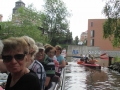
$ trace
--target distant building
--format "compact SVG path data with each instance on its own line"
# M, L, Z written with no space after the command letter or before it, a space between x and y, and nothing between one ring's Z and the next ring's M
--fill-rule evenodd
M3 15L1 13L0 16L0 22L2 22Z
M25 7L25 3L23 1L19 0L20 1L15 2L15 7L13 9L13 14L17 13L18 8L23 7Z
M17 25L21 24L20 23L20 21L17 15L17 10L21 7L25 7L25 3L20 0L16 2L15 3L15 7L13 9L12 17L12 21Z
M89 19L88 22L88 31L87 42L87 46L91 46L100 47L100 50L120 50L120 48L114 48L112 45L111 41L108 39L104 39L103 36L103 25L106 19Z
M82 33L80 36L80 41L83 41L87 39L87 31L83 32Z

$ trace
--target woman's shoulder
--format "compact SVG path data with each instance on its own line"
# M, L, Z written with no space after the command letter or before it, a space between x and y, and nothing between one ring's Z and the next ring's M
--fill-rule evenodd
M30 72L24 75L22 75L24 76L20 79L28 81L27 80L29 81L36 80L38 79L38 78L36 74L33 70L30 70Z

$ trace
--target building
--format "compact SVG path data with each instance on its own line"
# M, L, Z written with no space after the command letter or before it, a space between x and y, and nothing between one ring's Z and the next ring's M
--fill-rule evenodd
M88 22L88 35L87 42L87 46L91 46L92 48L92 46L96 47L100 47L100 50L109 50L116 51L120 50L120 48L114 48L112 45L111 41L108 39L104 39L103 36L103 25L105 21L105 19L89 19Z
M25 7L25 3L23 1L19 0L20 1L15 2L15 7L13 9L13 14L17 13L18 8L23 7Z
M3 15L1 13L0 16L0 22L2 22Z
M12 21L17 25L21 24L20 23L20 19L18 18L17 11L20 7L25 7L25 3L20 0L16 2L15 3L15 7L13 9L12 17Z
M83 41L87 39L87 31L83 32L82 33L80 36L80 41Z

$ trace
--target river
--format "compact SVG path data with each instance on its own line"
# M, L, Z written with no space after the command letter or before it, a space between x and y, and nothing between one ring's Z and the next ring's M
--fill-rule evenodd
M107 63L105 63L109 61L104 61L101 62L104 67L101 68L101 70L96 70L85 67L81 65L78 65L76 61L72 60L67 67L66 73L65 76L65 90L120 90L120 73L119 73L115 71L110 70L104 65L107 65Z

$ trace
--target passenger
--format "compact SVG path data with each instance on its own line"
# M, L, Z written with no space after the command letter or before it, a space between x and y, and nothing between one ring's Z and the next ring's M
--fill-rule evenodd
M46 73L43 66L38 60L34 60L35 57L34 57L37 52L38 52L38 48L37 45L36 45L34 40L30 37L26 36L22 36L23 40L24 38L25 40L28 44L29 48L29 54L27 55L28 57L28 61L27 66L28 68L33 70L37 75L40 81L40 86L41 90L44 90L45 86L44 85L45 83Z
M67 55L66 50L66 48L63 48L61 54L64 58L67 66L68 64L68 63L66 59L66 53Z
M60 82L60 76L59 78L60 73L58 72L59 66L59 62L57 61L57 57L56 59L54 58L56 50L53 46L47 46L45 50L45 52L48 56L49 57L54 61L55 67L55 71L56 71L55 75L52 79L51 82L54 83L51 87L51 88L54 87L55 87L55 86L58 82L59 80Z
M95 64L96 60L95 61L93 57L92 57L90 58L88 63L91 64Z
M3 62L5 65L8 71L10 72L8 77L7 82L5 89L6 90L41 90L40 88L40 84L39 80L37 76L33 71L28 69L26 66L28 59L27 55L29 52L29 50L28 45L24 39L20 38L10 38L3 40L4 47L2 52L2 56Z
M89 62L89 58L86 56L84 60L85 63L88 63Z
M7 73L7 70L3 62L1 55L1 53L3 49L3 44L1 40L0 41L0 72L3 73Z
M57 45L55 46L56 50L56 55L58 63L59 61L59 66L60 70L59 68L60 71L59 71L61 74L62 68L64 68L66 65L66 63L64 58L61 54L62 50L61 46Z
M44 46L45 50L48 46L52 46L49 44L45 44Z
M80 60L81 61L83 62L84 61L84 57L82 56Z
M3 48L3 44L1 40L0 41L0 68L2 68L1 65L3 65L2 58L1 60L1 55ZM0 85L0 90L4 90L3 89ZM1 69L0 71L1 73Z
M56 50L53 46L49 46L45 49L45 53L54 61L55 65L55 71L58 72L59 65L59 61L58 63L57 58L54 58Z
M0 41L0 56L2 52L4 46L1 40Z
M43 45L41 43L37 42L36 45L38 46L39 50L39 52L35 55L35 59L39 61L39 63L40 61L43 66L46 72L46 77L45 86L45 90L48 90L51 86L51 81L52 79L55 75L55 65L52 59L47 56L44 51L45 51L45 49Z

